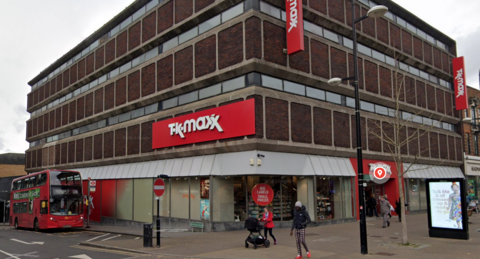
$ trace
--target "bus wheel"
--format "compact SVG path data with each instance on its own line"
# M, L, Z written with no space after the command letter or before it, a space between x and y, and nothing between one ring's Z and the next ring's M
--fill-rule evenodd
M18 220L19 219L15 218L15 224L14 225L15 229L16 229L20 228L18 226Z
M39 224L37 219L35 219L34 222L34 231L38 232L39 230Z

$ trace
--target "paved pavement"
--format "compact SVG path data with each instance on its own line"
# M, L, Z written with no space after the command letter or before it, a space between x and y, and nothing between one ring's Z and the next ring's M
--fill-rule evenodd
M392 218L391 227L383 229L380 218L368 218L367 224L369 255L364 256L360 255L359 228L359 223L349 223L308 228L306 238L313 258L322 258L333 259L370 257L375 258L402 258L417 259L434 258L438 259L445 258L477 258L480 253L480 214L474 214L470 219L470 240L461 240L432 238L428 237L428 231L427 214L407 215L409 242L413 245L407 247L399 245L401 239L400 234L401 226L396 217ZM178 232L178 236L164 236L167 234L162 232L161 248L143 248L143 239L114 239L103 241L94 240L87 242L82 242L81 245L120 249L126 251L136 251L149 253L148 257L159 255L164 258L294 258L297 254L294 237L289 236L289 229L281 229L275 228L273 232L278 241L278 245L273 245L268 248L260 247L255 250L252 246L245 248L245 239L249 233L245 231L240 231L205 233ZM148 258L141 256L137 258Z

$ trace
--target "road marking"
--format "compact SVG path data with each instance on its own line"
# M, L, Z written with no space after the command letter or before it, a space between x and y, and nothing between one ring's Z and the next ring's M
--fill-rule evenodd
M69 257L69 258L73 258L84 259L92 259L92 258L85 254L80 255L70 256Z
M37 255L32 255L38 252L35 252L37 251L33 252L32 252L24 254L14 254L15 256L22 257L35 257L35 258L39 256ZM6 258L6 259L10 259L13 257L8 257L10 258Z
M122 236L120 235L116 235L118 236L113 236L105 239L101 241L105 241L118 237Z
M111 234L109 233L99 236L93 238L86 241L87 242L89 242L98 238L100 238Z
M20 259L20 258L8 253L4 251L0 250L0 252L6 255L10 256L10 258L19 259Z
M141 239L140 238L140 237L136 237L135 240Z
M75 245L70 247L75 248L87 250L100 252L118 254L123 255L134 256L138 257L139 256L149 256L148 254L138 253L123 251L107 249L93 247L89 247L77 245Z
M32 242L30 243L23 241L15 239L10 239L10 240L21 243L29 245L33 244L37 244L42 245L45 243L43 242Z

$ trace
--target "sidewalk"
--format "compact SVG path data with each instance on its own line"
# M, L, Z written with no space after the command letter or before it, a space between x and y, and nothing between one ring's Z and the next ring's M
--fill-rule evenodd
M134 227L114 226L105 225L101 225L97 223L90 223L90 228L85 230L108 233L117 234L128 235L132 236L143 237L143 228ZM188 229L161 229L161 238L168 238L181 237L185 236L202 234L204 233L198 232L189 232ZM153 229L154 237L156 234L156 229Z
M245 239L249 233L245 231L202 233L181 232L179 236L168 236L169 233L162 233L161 248L143 248L143 239L135 240L111 240L99 243L81 243L81 245L90 245L123 249L128 249L167 256L173 256L203 258L264 258L293 259L297 254L294 237L289 236L290 229L281 229L275 228L273 232L278 241L278 245L272 245L268 248L260 247L254 251L252 246L245 248ZM368 218L367 222L368 244L369 253L368 257L383 258L387 256L393 258L423 259L428 258L444 259L461 258L476 258L480 251L480 214L475 214L471 217L469 226L470 240L463 240L432 238L428 237L428 229L427 214L407 215L409 242L415 246L406 247L398 245L401 240L401 226L396 217L391 218L391 227L383 229L381 218ZM306 239L313 258L361 258L365 257L360 254L359 223L350 223L317 227L307 229ZM119 233L124 228L112 227L117 228ZM153 244L157 243L154 238Z

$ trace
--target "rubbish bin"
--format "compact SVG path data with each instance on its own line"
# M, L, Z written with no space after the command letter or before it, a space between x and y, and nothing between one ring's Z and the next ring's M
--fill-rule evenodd
M144 247L152 247L153 245L152 239L153 237L153 224L144 224L144 232L143 232L144 237L143 244L144 242Z

